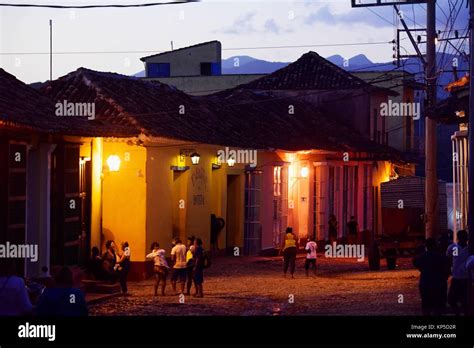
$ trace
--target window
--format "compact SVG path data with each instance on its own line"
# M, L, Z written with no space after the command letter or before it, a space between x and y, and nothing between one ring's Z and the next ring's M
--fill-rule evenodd
M318 237L318 225L319 221L318 217L319 209L318 194L318 190L319 186L317 180L317 168L315 167L313 171L313 186L312 190L313 194L313 217L312 215L313 221L313 229L312 234L313 238L317 239Z
M287 173L287 168L279 166L274 166L273 181L273 243L275 247L279 247L281 244L281 238L283 234L287 224L287 213L288 201L287 194L288 190Z
M370 165L364 165L363 192L363 205L364 209L363 224L363 229L366 230L368 229L369 219L369 187L371 187L371 172L370 174L371 169Z
M202 62L200 65L200 74L203 76L216 76L221 75L221 65L220 63Z
M146 64L147 72L147 77L155 77L153 78L162 77L170 77L170 63L148 63Z
M261 249L261 238L260 201L262 178L261 171L246 172L245 195L245 213L244 236L244 251L246 255L258 255Z

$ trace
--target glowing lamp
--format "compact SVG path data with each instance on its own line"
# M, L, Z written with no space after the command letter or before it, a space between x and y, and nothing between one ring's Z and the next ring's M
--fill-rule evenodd
M229 158L227 161L227 163L229 167L233 167L235 164L235 159L233 158Z
M115 155L108 156L107 163L110 172L117 172L119 171L121 162L119 156Z
M200 159L200 155L197 153L195 152L190 155L191 159L193 165L197 165L198 164Z
M308 167L302 167L301 170L301 177L305 178L308 177L309 171Z

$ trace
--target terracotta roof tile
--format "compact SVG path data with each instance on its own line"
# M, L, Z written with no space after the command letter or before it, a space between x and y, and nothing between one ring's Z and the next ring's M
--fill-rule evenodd
M0 124L7 126L45 133L54 133L69 134L89 136L106 136L110 135L119 136L130 136L138 133L129 127L111 127L98 121L89 121L85 118L73 117L59 117L55 115L55 103L49 98L43 95L36 90L28 86L4 70L0 68Z

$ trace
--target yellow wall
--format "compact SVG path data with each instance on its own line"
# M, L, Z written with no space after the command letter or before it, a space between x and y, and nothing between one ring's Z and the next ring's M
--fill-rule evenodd
M147 149L147 219L146 246L149 247L153 241L157 241L170 254L172 237L179 236L184 242L187 237L193 235L202 239L206 249L210 249L210 217L212 213L226 220L227 181L226 180L227 167L224 163L220 169L212 170L212 166L218 147L201 145L163 146L149 145ZM200 160L198 165L192 165L190 157L186 157L184 163L180 163L178 159L181 148L185 149L192 148L200 154ZM169 167L183 165L190 167L185 172L172 171ZM225 230L220 233L219 248L225 247ZM238 236L243 240L243 217ZM243 205L243 185L239 190L240 200ZM184 203L184 208L180 208L181 199ZM241 212L243 215L243 206Z
M146 219L146 149L143 147L128 145L123 142L109 142L105 141L103 145L103 161L104 165L103 178L103 244L107 239L115 240L118 246L121 242L128 241L132 252L131 257L131 261L145 261L145 256L144 252L146 239L145 229ZM108 172L107 159L110 155L118 155L121 160L120 170L117 172ZM127 162L127 153L129 158Z
M102 208L102 203L101 184L102 180L101 176L103 163L102 161L103 143L103 138L92 138L91 155L92 166L91 195L91 237L90 241L91 247L96 246L100 248L101 246L101 230Z

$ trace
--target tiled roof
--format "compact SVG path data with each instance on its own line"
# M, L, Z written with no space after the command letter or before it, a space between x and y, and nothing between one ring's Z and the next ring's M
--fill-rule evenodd
M165 84L117 74L100 72L82 68L50 83L42 88L43 92L54 100L66 100L74 102L96 102L96 118L107 124L132 126L146 135L203 143L259 149L303 150L312 149L368 151L378 153L393 153L392 149L368 141L350 129L329 118L309 104L295 100L281 99L266 93L257 93L250 91L236 91L225 97L217 96L192 97ZM289 114L289 104L294 106L295 114ZM184 107L185 114L179 114L180 107Z
M397 94L386 89L374 86L353 75L322 57L315 52L311 51L301 56L297 61L268 75L244 85L241 85L235 88L262 90L316 90L349 89L357 89L366 88L370 90L375 90L384 91L387 93Z
M46 97L37 91L17 79L12 75L0 68L0 125L17 129L22 129L45 133L52 133L71 134L89 136L105 136L109 135L122 136L129 136L137 132L132 133L133 129L129 128L117 127L112 128L106 127L98 121L88 121L84 118L72 117L61 117L55 116L55 104L51 99Z

